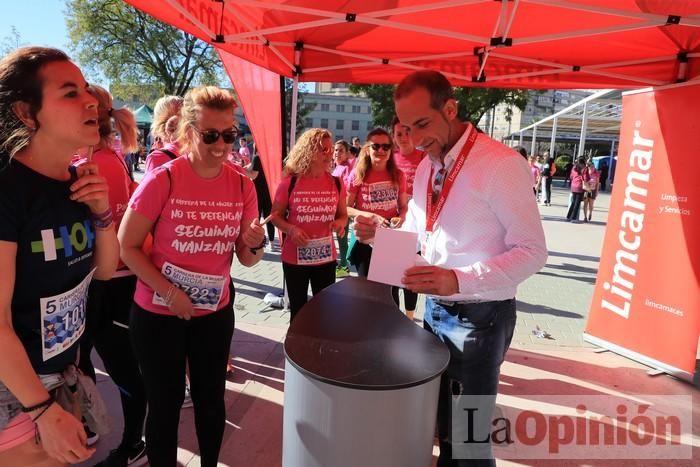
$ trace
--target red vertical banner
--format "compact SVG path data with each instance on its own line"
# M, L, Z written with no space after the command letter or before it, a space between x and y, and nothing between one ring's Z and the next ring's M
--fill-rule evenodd
M695 372L698 337L700 333L700 195L700 163L696 138L700 131L700 84L659 90L631 93L623 96L623 109L617 165L607 227L594 294L584 339L593 343L684 379L692 381Z
M240 58L222 49L217 49L225 69L230 78L240 102L245 116L251 129L256 148L260 156L269 190L272 197L281 178L282 158L282 137L279 75L264 68Z

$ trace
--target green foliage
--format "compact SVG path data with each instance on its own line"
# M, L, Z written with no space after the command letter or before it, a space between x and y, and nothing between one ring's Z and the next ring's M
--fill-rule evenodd
M304 101L304 93L298 91L297 102L296 135L299 136L303 131L305 127L304 122L305 117L315 108L314 104L306 104ZM285 124L287 141L289 142L289 132L291 117L293 80L286 77L284 81L285 85Z
M525 90L486 88L455 87L455 97L459 104L459 118L464 121L478 122L485 112L500 103L505 103L512 107L524 110L530 95L529 91ZM393 99L394 85L358 85L352 84L349 90L356 95L363 94L369 98L374 125L388 128L394 116L394 106ZM512 114L511 108L509 106L507 117L509 122Z
M555 163L557 170L555 176L561 177L565 177L565 169L566 165L570 163L574 159L569 155L562 155L555 158Z
M11 26L10 34L4 37L0 42L0 57L4 56L8 54L14 50L25 45L22 40L19 32L15 26Z
M393 119L395 113L393 99L394 85L365 85L351 84L349 89L354 94L367 96L370 100L370 107L373 120L372 121L373 126L380 127L389 128Z
M222 71L219 59L212 46L176 28L164 24L120 0L67 0L66 19L72 50L77 53L77 58L84 70L91 72L99 70L110 81L117 92L115 96L124 99L140 96L149 99L155 85L159 90L158 94L183 95L190 87L200 84L218 84ZM147 85L143 91L138 91L139 85ZM130 92L124 96L120 92Z
M483 115L488 111L497 105L503 103L508 105L506 112L506 120L510 122L513 107L524 110L527 104L531 92L527 90L492 88L481 88L457 87L455 90L455 97L459 104L458 109L459 118L463 121L470 121L477 124Z

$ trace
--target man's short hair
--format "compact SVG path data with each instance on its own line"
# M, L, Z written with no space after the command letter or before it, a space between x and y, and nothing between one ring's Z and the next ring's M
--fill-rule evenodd
M436 71L428 70L422 70L410 74L403 78L397 87L394 93L394 101L398 100L407 96L418 88L423 88L430 94L431 100L431 107L436 110L441 110L445 102L450 99L454 99L454 94L453 87L444 75Z

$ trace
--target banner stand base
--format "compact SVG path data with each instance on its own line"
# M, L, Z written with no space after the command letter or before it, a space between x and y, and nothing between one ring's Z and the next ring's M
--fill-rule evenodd
M583 332L583 340L592 344L610 351L640 363L654 369L697 386L700 381L700 375L697 370L697 364L695 374L676 368L661 362L599 338Z

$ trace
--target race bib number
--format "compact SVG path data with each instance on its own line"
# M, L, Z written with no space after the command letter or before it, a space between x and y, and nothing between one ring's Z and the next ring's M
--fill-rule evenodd
M169 281L189 296L191 302L195 308L216 311L220 302L225 282L225 278L220 276L203 274L190 271L176 266L166 261L162 267L161 272ZM167 306L162 297L154 292L153 300L153 304L163 306Z
M306 246L297 246L297 265L311 265L327 263L332 261L332 237L328 235L328 237L313 239L308 242Z
M40 299L41 329L43 346L42 351L43 362L57 356L73 345L82 335L85 329L86 313L86 305L89 285L95 270L94 268L76 287L61 294Z

